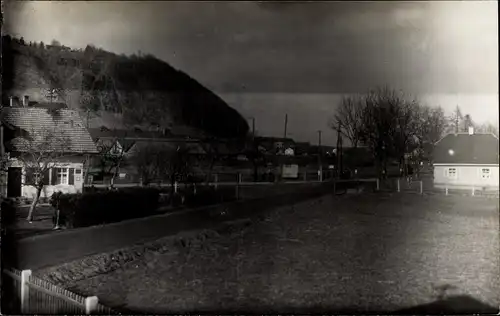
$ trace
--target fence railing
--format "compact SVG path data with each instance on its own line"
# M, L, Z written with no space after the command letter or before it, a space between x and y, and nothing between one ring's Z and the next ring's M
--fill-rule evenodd
M50 314L54 315L61 314L81 315L86 314L91 314L110 315L119 313L108 307L100 304L96 296L85 297L62 288L42 279L33 276L31 270L25 270L21 271L10 268L4 268L2 271L2 282L4 287L4 291L3 295L7 296L3 302L8 302L8 306L4 306L4 312L11 314L19 313L22 314Z
M451 183L449 184L435 184L431 178L421 178L409 181L404 178L398 178L394 179L389 179L381 182L382 190L403 193L434 194L453 195L457 194L462 195L488 197L499 197L500 195L499 188L494 186L474 185L473 184L467 185L459 185Z

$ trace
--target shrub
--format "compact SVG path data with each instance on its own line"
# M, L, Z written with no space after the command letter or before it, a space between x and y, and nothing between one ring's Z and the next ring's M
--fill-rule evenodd
M73 194L63 194L59 196L60 223L70 228L75 227L84 227L102 224L117 222L130 219L143 217L154 214L158 207L159 195L159 190L155 188L123 188L125 189L114 191L102 191Z
M7 226L11 224L15 221L16 209L16 207L14 201L10 199L4 199L2 198L0 202L0 216L1 224Z

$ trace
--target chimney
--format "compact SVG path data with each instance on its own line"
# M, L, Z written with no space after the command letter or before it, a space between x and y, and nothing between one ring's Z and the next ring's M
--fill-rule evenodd
M23 105L24 107L28 107L29 101L29 96L25 95L23 99Z
M474 128L471 126L469 126L468 129L469 135L473 135L474 133Z

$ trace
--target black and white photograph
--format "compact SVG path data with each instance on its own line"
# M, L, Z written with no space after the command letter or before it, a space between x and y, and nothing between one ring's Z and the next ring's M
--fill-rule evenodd
M498 314L500 310L500 230L498 1L68 1L36 1L6 0L1 3L0 193L1 313L6 315L275 314L411 315Z

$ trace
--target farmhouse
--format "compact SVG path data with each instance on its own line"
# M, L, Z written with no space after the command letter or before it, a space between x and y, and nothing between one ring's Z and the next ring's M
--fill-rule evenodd
M493 134L474 134L474 130L471 126L468 133L448 134L435 144L434 155L434 186L437 188L444 188L486 190L498 190L499 186L499 139Z
M39 176L36 170L43 170L34 166L47 166L43 176L45 185L41 193L41 197L50 197L55 191L68 192L81 192L83 187L83 165L87 155L98 154L94 143L77 112L69 109L53 109L33 107L3 107L1 111L2 131L1 146L9 156L3 181L7 184L1 187L1 195L11 197L23 197L32 198L36 193L36 188L32 185Z

